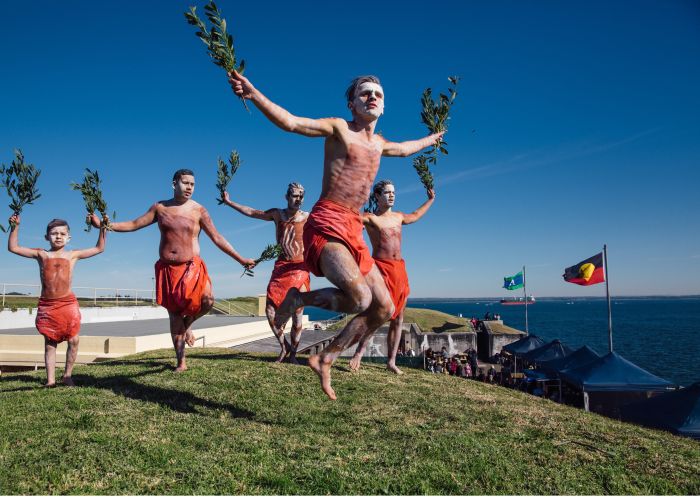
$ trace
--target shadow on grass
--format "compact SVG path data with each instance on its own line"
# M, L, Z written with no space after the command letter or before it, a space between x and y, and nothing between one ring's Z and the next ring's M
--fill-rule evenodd
M447 322L441 326L432 328L431 332L432 331L436 333L441 333L460 328L464 328L466 326L463 324ZM466 328L464 331L467 332Z
M38 388L43 388L46 381L45 375L41 376L37 376L33 374L19 374L13 373L11 377L0 377L0 393L4 393L34 390ZM7 389L3 388L3 384L11 383L15 383L18 382L34 384L36 386L24 386Z
M83 375L74 375L74 380L81 386L109 390L120 396L136 400L155 403L178 412L194 414L198 412L198 408L227 411L231 416L236 418L253 419L256 415L251 411L233 406L200 398L193 394L188 392L137 383L132 378L155 373L151 371L143 374L126 376L122 375L100 378ZM164 371L171 368L163 368Z
M254 354L254 355L247 352L242 352L218 353L214 354L200 353L189 350L187 356L189 359L206 360L240 360L258 362L267 362L271 363L275 362L276 356L275 354L265 355L259 355L267 353Z

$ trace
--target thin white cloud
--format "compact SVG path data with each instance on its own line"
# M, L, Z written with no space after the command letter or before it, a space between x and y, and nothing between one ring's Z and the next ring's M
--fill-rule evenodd
M570 161L584 157L601 153L635 141L651 134L658 132L661 128L652 128L617 141L595 145L587 143L581 143L573 145L568 145L564 148L547 150L543 149L517 154L507 159L481 165L436 178L435 182L436 187L472 179L482 178L505 174ZM418 182L402 189L398 193L409 193L422 190L423 186Z

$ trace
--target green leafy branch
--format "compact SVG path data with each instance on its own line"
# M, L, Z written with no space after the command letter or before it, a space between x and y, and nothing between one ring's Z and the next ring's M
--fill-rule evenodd
M431 87L424 90L421 100L422 105L421 120L427 127L431 134L447 131L450 110L457 95L456 88L460 78L456 76L451 76L447 78L451 85L448 89L449 96L441 92L437 100L433 99ZM427 161L433 164L437 162L438 151L446 155L448 154L446 142L440 138L436 144L428 151L428 156Z
M255 259L255 264L256 266L260 263L271 260L274 260L280 257L283 253L282 247L278 244L273 245L271 244L265 247L261 254L259 258ZM254 271L246 267L241 277L244 275L252 277L254 275Z
M111 230L111 223L107 215L107 206L102 194L101 185L101 181L97 170L93 171L87 168L82 183L70 183L71 189L80 191L84 200L87 212L91 213L99 212L102 217L102 222L106 224L106 229ZM86 219L86 227L85 231L88 232L92 229L92 225L90 221ZM112 219L116 219L116 212L113 212Z
M6 190L11 200L9 207L15 215L19 215L25 205L31 204L41 196L36 186L41 170L36 169L34 165L25 163L25 159L23 153L18 149L14 150L15 157L10 166L0 165L0 172L1 184ZM0 229L6 233L6 228L0 225ZM16 226L11 221L10 226L11 229Z
M419 176L421 182L424 186L427 191L434 189L434 179L429 167L428 162L429 158L425 155L421 154L413 159L413 166L416 170Z
M190 7L190 11L184 13L187 23L194 26L199 30L194 34L207 46L208 53L215 65L222 67L228 74L234 70L242 75L245 68L245 61L241 59L240 63L237 67L237 63L232 34L228 34L226 20L222 18L221 13L213 0L210 0L208 4L204 6L205 14L211 24L208 30L204 21L197 16L196 7ZM244 99L241 99L244 106L249 112L249 109Z
M240 165L240 154L235 150L230 153L229 160L230 167L220 158L218 158L218 162L217 181L216 186L221 196L217 200L218 204L220 205L224 203L224 194L226 191L231 180L237 171Z

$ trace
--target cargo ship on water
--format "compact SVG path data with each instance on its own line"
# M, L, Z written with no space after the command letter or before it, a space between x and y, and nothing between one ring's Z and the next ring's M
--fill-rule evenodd
M528 296L526 301L525 297L518 297L504 298L500 300L500 304L505 305L526 305L524 304L530 305L534 304L536 301L534 297L532 295Z

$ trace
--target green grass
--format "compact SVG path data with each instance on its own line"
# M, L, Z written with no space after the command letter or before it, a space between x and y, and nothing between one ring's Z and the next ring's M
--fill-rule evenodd
M238 297L226 299L224 300L229 301L233 304L235 304L237 309L245 310L246 312L254 315L258 315L258 297Z
M400 377L388 374L382 365L366 364L359 373L347 372L347 362L341 361L332 373L339 400L332 403L321 393L316 376L306 367L272 363L272 356L260 356L220 349L189 350L190 370L179 375L172 372L172 351L149 352L110 362L76 367L74 375L81 388L42 389L43 372L2 375L0 384L0 494L699 494L700 443L661 432L651 431L491 385L409 369Z
M434 332L438 333L445 332L471 332L475 331L469 322L466 318L462 318L438 311L429 309L420 309L407 307L404 312L404 323L416 323L423 332ZM344 328L346 320L341 320L329 327L329 331ZM347 318L352 318L352 315Z

